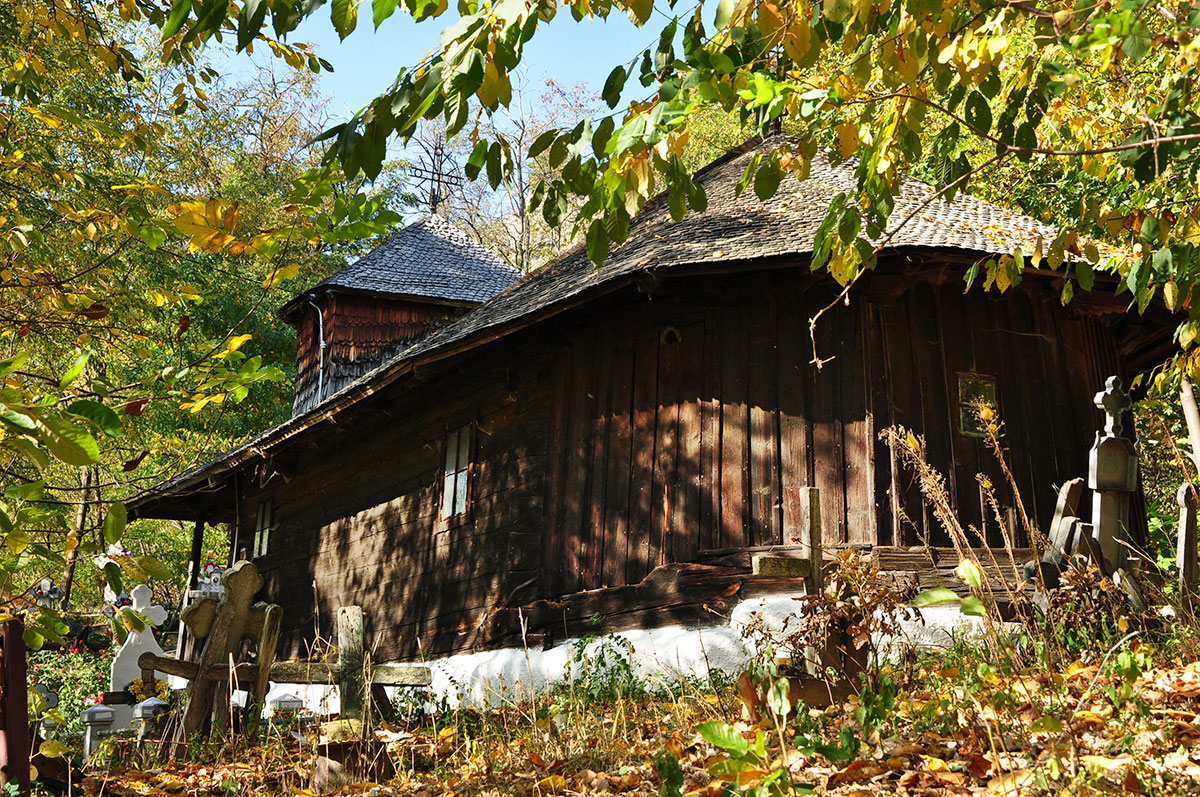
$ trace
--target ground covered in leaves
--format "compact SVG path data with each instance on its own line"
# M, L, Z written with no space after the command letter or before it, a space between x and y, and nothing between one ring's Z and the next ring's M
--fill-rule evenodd
M221 795L338 793L424 797L451 795L627 794L632 795L822 793L853 795L881 793L933 795L1087 793L1200 794L1200 662L1163 661L1148 645L1133 643L1101 661L1017 670L986 663L987 653L965 649L873 673L858 695L825 709L789 705L779 690L764 718L751 722L732 685L693 685L671 694L650 695L635 681L606 685L607 695L573 689L494 712L448 711L431 720L383 724L368 742L342 741L320 746L312 733L302 742L284 732L253 748L231 743L199 751L201 762L137 767L118 749L105 771L91 771L84 784L85 793L110 795L211 794Z

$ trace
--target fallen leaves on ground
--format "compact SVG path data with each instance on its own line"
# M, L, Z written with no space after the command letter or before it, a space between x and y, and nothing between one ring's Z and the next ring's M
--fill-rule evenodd
M799 731L835 742L842 727L860 730L861 698L824 709L808 709L782 736L769 721L754 725L740 719L734 691L691 691L683 695L575 703L544 698L536 705L511 706L494 712L465 711L447 714L435 723L381 727L369 749L376 767L347 767L352 782L334 791L342 795L428 797L515 795L523 797L618 794L643 797L659 794L663 783L655 758L668 753L678 765L684 796L717 797L734 785L747 793L784 768L794 783L812 784L816 792L851 797L877 793L1001 797L1095 791L1137 794L1194 793L1200 780L1200 663L1149 669L1130 684L1077 661L1058 673L1024 673L1006 678L991 671L980 676L940 667L891 674L898 686L894 706L850 759L837 764L796 745ZM117 797L161 795L316 795L311 778L316 757L333 749L280 736L273 743L251 748L228 744L206 763L182 762L146 770L121 766L87 776L84 793ZM762 733L767 755L752 766L735 761L697 734L698 724L722 719L751 746ZM343 742L339 755L352 758L363 750Z

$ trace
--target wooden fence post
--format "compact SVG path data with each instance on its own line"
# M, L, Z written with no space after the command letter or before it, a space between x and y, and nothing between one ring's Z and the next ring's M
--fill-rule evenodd
M0 699L0 758L0 786L16 782L22 795L30 794L30 750L31 746L27 696L27 674L26 647L23 637L24 626L22 622L14 619L4 623L0 638L0 688L2 692Z
M819 487L801 487L799 493L801 543L805 554L810 563L811 587L810 594L819 594L823 589L823 542Z
M1198 561L1197 536L1197 512L1198 504L1196 492L1189 483L1183 483L1176 494L1180 510L1177 544L1178 584L1178 603L1181 611L1189 612L1193 609L1197 588L1200 584L1200 561Z
M365 674L364 617L362 608L357 606L349 606L338 609L338 655L339 695L342 718L363 719L366 686Z

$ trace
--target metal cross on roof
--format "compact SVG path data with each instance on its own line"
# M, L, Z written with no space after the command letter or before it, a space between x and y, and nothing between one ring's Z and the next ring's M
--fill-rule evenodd
M1096 394L1094 400L1095 405L1106 413L1105 434L1110 437L1121 436L1123 429L1122 417L1124 412L1132 407L1132 401L1122 388L1121 380L1116 376L1111 376L1106 381L1106 386L1104 390Z
M462 180L457 163L451 154L447 152L443 141L439 138L431 142L416 140L423 152L416 164L410 167L410 173L417 181L420 192L424 194L430 213L436 213L441 202L447 198L452 190L462 187Z

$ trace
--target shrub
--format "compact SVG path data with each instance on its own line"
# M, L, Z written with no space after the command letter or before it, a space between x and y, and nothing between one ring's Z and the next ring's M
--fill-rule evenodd
M85 649L76 649L77 653L67 649L30 652L28 656L28 682L31 687L39 683L58 694L59 701L57 709L67 721L67 730L83 730L78 716L101 693L109 689L110 668L114 653L111 649L98 653Z

